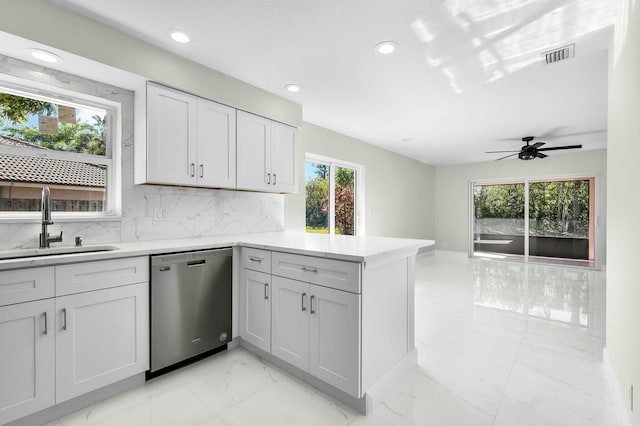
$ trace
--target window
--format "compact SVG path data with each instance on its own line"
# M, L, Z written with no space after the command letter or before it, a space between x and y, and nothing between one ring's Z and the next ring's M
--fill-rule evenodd
M108 100L48 87L44 89L40 84L23 81L18 86L13 78L0 76L0 219L24 219L38 216L42 187L47 186L51 189L52 210L57 218L111 216L119 213L119 204L116 200L119 167L116 161L118 144L114 140L119 117L119 105Z
M364 231L360 213L363 209L362 185L363 179L363 166L313 155L307 155L305 166L306 225L306 232L345 235L363 235Z
M596 226L595 197L596 177L578 177L574 178L540 179L525 179L519 182L497 183L472 183L473 209L473 255L482 257L521 258L526 260L582 266L596 266Z

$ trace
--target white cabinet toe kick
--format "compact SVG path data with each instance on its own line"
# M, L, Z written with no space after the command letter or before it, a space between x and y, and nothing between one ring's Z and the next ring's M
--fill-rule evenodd
M239 330L240 344L265 359L285 369L308 383L367 415L417 362L413 331L414 312L413 308L415 256L398 257L375 263L354 262L250 248L242 248L239 279Z

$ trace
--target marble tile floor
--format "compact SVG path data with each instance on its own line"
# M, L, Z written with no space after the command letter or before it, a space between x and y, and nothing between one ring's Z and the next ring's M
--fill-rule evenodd
M241 348L235 348L151 381L141 386L54 421L51 426L98 425L203 425L414 425L461 426L580 425L615 426L615 417L604 376L601 357L604 340L605 281L603 272L572 268L473 259L446 253L438 253L417 260L416 305L416 345L419 351L419 364L368 417L363 416Z

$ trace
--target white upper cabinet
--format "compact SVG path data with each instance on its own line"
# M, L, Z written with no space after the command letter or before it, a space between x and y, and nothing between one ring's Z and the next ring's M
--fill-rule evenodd
M151 183L208 187L235 188L236 171L235 132L235 109L182 92L148 82L147 89L147 136L146 159L147 177L146 182Z
M235 188L236 184L236 110L227 106L203 99L198 97L197 108L197 178L199 186L227 188Z
M237 187L241 189L283 193L297 192L296 152L298 129L246 112L237 111Z
M244 112L245 111L237 111L237 188L242 189L264 191L268 191L272 190L270 169L271 129L271 123L268 119Z
M297 193L296 151L296 146L298 135L298 129L290 126L275 122L272 122L271 143L272 141L271 154L271 159L272 183L277 192L290 193Z
M280 123L177 90L147 82L147 137L145 150L136 148L136 183L143 183L251 190L265 192L288 193L297 192L296 149L298 134L297 128ZM141 173L138 168L144 169L146 173Z
M147 84L147 146L146 153L147 183L154 183L176 185L196 185L196 162L197 150L196 127L197 97L188 94L150 83Z

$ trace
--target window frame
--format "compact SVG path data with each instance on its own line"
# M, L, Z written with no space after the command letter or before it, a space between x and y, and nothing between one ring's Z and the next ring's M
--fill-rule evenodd
M335 233L335 168L340 167L352 169L356 171L354 187L354 204L355 231L353 236L365 236L365 231L364 214L365 209L364 198L364 189L365 169L364 165L359 164L307 152L305 155L305 165L304 169L306 170L306 163L311 162L329 166L329 212L328 216L329 220L329 233L324 235L340 235ZM305 186L306 184L306 173L305 175ZM305 230L306 228L306 217L305 219Z
M0 146L0 153L31 157L46 158L81 162L106 166L107 173L105 185L105 199L104 212L52 212L52 220L60 222L71 222L120 220L122 213L122 178L121 174L122 116L122 107L120 103L96 96L69 90L40 82L12 76L0 73L0 90L16 95L35 98L62 105L94 108L106 111L107 125L105 130L106 136L106 152L105 156L49 150L44 152L40 150L36 153L32 148ZM41 222L41 212L0 212L0 223L10 223Z

